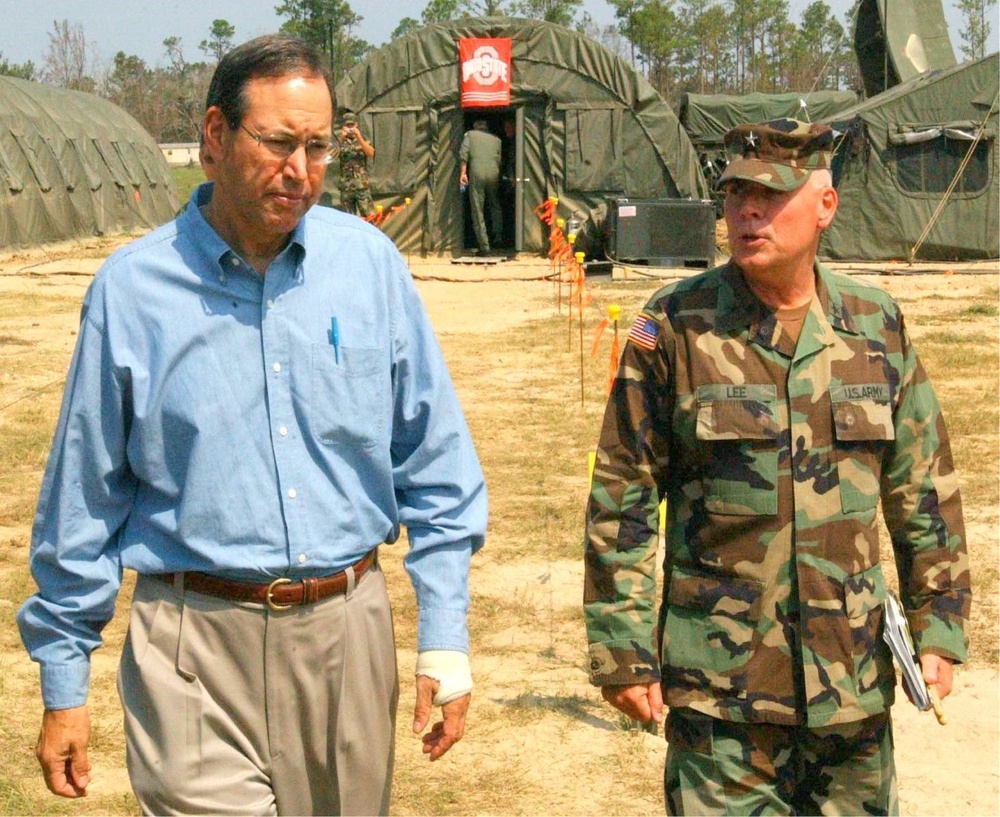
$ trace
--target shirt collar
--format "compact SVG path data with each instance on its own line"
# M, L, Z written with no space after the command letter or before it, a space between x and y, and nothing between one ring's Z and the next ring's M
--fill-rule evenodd
M740 270L731 261L722 268L718 301L717 327L721 333L727 334L733 331L750 328L759 323L766 311L746 283Z
M208 181L196 187L178 220L182 229L190 230L193 237L192 243L204 262L213 263L227 272L231 270L233 259L239 257L215 231L204 217L200 209L211 201L214 182ZM305 253L306 237L305 216L298 221L292 232L288 244L281 253L290 251L294 254L292 258L300 276Z
M824 313L832 327L837 330L852 334L860 334L850 311L845 303L832 272L817 263L815 267L817 280L817 297Z
M207 222L200 209L212 199L213 182L205 182L194 189L188 202L178 221L182 231L192 233L192 244L202 261L223 264L227 257L232 251Z
M717 325L722 333L748 328L753 339L763 332L769 339L774 328L771 312L757 298L747 284L740 270L731 261L722 269L718 308ZM815 262L814 269L816 276L816 296L822 312L833 329L853 334L858 333L855 323L829 270Z

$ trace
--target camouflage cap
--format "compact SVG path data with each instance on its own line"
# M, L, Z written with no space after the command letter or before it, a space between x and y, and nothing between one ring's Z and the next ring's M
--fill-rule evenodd
M342 121L344 126L353 126L357 124L356 115L352 112L349 111L344 113Z
M813 170L831 168L833 132L827 125L805 123L794 119L782 118L759 124L743 124L732 129L723 138L728 153L735 154L719 179L718 186L723 187L729 180L740 179L757 183L772 189L787 191L794 190L801 186Z

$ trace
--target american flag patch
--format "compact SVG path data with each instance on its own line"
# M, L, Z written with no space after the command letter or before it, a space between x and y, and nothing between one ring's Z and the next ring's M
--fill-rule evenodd
M628 339L642 348L649 350L653 350L656 346L658 331L658 325L654 320L646 316L640 315L635 320L628 334Z

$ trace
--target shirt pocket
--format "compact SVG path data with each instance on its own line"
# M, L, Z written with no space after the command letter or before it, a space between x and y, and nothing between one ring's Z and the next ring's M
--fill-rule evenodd
M697 393L696 439L704 445L702 453L704 460L702 483L706 510L713 513L736 515L773 515L777 513L777 477L778 449L777 391L774 385L713 385L699 386Z
M842 507L845 513L869 512L875 509L880 495L881 463L887 444L895 439L891 404L873 399L856 397L851 395L876 386L846 386L832 391L832 404L836 462Z
M336 349L328 344L314 344L312 350L310 415L315 437L326 446L352 445L370 448L383 438L387 408L389 402L387 353L383 349L340 346Z
M763 585L757 581L730 576L720 577L691 572L676 566L672 571L666 597L667 610L661 647L662 663L667 686L692 687L716 696L745 696L748 688L748 664L758 641L757 634Z
M844 581L844 594L845 608L852 645L854 681L859 702L869 696L878 696L880 685L884 679L891 676L891 654L881 635L886 593L880 564L875 565L860 573L849 577Z

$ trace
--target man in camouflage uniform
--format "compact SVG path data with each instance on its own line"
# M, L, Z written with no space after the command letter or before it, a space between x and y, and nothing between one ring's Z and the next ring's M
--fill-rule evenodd
M341 206L344 211L365 218L369 217L375 210L369 187L367 163L374 155L374 147L363 138L358 126L356 116L348 111L344 116L339 141L340 185Z
M659 721L666 701L668 751L664 783L669 814L825 813L893 813L898 811L889 709L894 697L892 658L882 638L885 591L877 544L876 507L880 498L895 552L902 596L926 681L944 698L952 688L952 664L965 660L970 588L958 485L939 404L911 343L898 306L878 289L832 273L814 262L820 233L834 218L837 200L829 171L833 135L827 127L779 120L731 130L726 146L739 155L721 176L731 251L730 263L658 291L639 315L629 335L604 420L588 509L584 598L592 680L608 701L634 719ZM658 504L665 497L668 513L662 606L654 622Z

